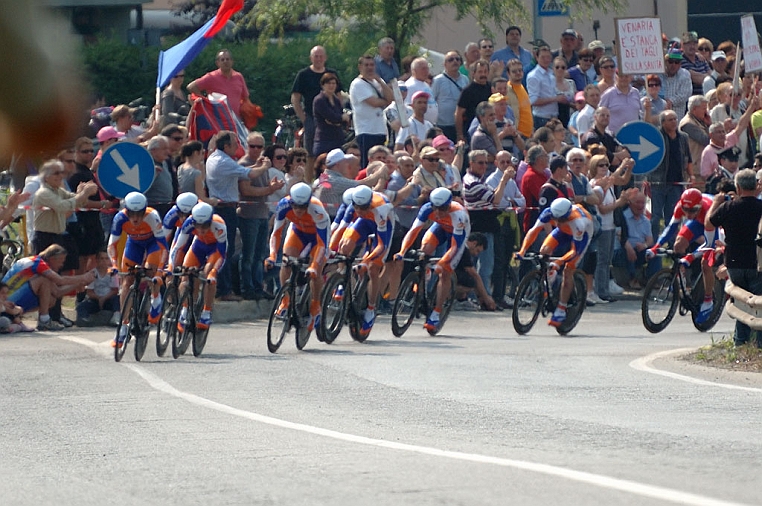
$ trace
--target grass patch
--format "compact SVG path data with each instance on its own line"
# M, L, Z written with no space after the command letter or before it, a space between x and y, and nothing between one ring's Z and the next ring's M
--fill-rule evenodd
M762 373L762 348L758 348L754 343L736 347L731 336L724 336L718 342L712 337L712 343L684 357L685 360L713 367L737 371L755 372Z

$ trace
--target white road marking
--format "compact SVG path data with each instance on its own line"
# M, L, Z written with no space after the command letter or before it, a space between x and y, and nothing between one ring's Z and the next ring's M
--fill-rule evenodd
M649 373L663 376L682 381L699 385L710 386L728 389L762 393L762 388L748 387L738 385L709 381L658 369L651 365L654 360L665 357L683 354L695 351L695 348L682 348L654 353L634 360L628 365L634 369Z
M125 363L120 363L134 372L146 381L154 389L196 405L234 416L273 426L321 436L352 443L482 464L487 464L527 471L563 478L603 488L690 506L752 506L746 504L722 500L658 486L545 464L470 453L459 452L365 437L279 419L236 408L177 389L157 376L135 363ZM58 338L86 346L102 355L110 355L103 344L75 336L56 335Z

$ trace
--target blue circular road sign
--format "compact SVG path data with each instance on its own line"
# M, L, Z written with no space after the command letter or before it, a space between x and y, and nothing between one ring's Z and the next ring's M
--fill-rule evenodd
M661 163L665 153L665 147L663 138L661 132L653 125L647 122L641 121L635 121L627 123L621 127L616 136L617 140L628 149L635 162L633 173L642 175L651 172Z
M98 170L98 177L101 184L106 191L115 197L123 198L129 193L135 191L143 193L150 187L153 182L155 174L154 162L149 152L138 144L130 142L118 142L107 149L103 154Z

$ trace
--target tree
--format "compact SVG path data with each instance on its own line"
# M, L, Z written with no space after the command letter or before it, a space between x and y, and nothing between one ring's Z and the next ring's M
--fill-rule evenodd
M522 0L258 0L255 5L242 16L241 23L256 27L262 31L262 37L283 36L286 27L296 25L306 19L315 19L322 24L325 30L338 32L342 34L380 32L395 40L397 48L406 48L421 31L435 9L447 6L455 8L457 21L470 15L475 17L485 35L491 35L488 25L492 23L502 26L513 24L529 26L530 15ZM628 0L557 0L571 8L575 18L589 17L593 10L606 12L623 8Z

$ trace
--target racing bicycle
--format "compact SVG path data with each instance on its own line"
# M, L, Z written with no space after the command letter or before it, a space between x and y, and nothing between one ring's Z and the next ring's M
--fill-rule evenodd
M322 340L327 344L331 344L339 334L345 323L348 325L351 337L358 342L364 342L368 335L362 335L361 330L364 311L368 304L367 294L368 272L357 273L353 267L355 260L355 256L345 256L340 254L328 260L326 264L343 264L343 269L333 273L328 279L323 289L321 305L322 314L320 327Z
M172 344L173 357L177 358L186 352L189 345L192 344L192 350L194 357L200 356L206 344L209 329L201 329L197 327L204 305L204 296L207 280L199 269L192 268L183 270L182 275L187 276L189 283L187 288L180 295L177 307L178 314L177 319L176 331L173 335ZM194 287L197 292L194 302ZM185 324L181 332L180 323Z
M294 328L296 346L298 350L302 350L306 345L311 333L309 329L311 296L310 279L306 271L311 261L310 257L301 258L284 255L281 263L275 266L291 266L291 274L288 281L280 288L275 297L269 319L267 333L267 342L268 350L275 354L283 342L286 335ZM288 303L282 308L283 302L288 297Z
M397 337L401 337L408 329L415 318L422 317L426 319L436 305L437 291L440 277L433 273L433 267L440 258L429 257L421 250L409 250L403 261L414 262L413 272L407 275L400 286L392 314L392 332ZM452 274L450 291L444 303L439 316L439 324L435 330L426 330L433 336L440 332L446 322L455 300L456 280L455 273Z
M555 276L555 280L551 280L549 266L550 262L556 258L541 254L529 252L523 257L535 265L534 269L524 276L517 289L512 312L512 319L514 328L518 334L526 334L531 330L540 314L544 316L552 315L557 307L561 288L563 266ZM566 318L562 324L555 328L559 334L566 335L577 325L585 309L587 292L584 274L577 270L573 277L574 283L572 291L567 303Z
M118 274L122 276L133 276L134 280L124 301L120 319L116 331L116 345L114 349L114 357L116 362L120 362L123 357L130 339L135 338L134 354L136 361L140 361L144 355L147 345L149 330L148 318L150 303L150 292L147 288L148 284L146 280L148 269L140 265L134 265L129 268L127 272ZM128 326L123 343L119 343L119 337L123 326ZM124 323L125 316L128 316L127 323Z

